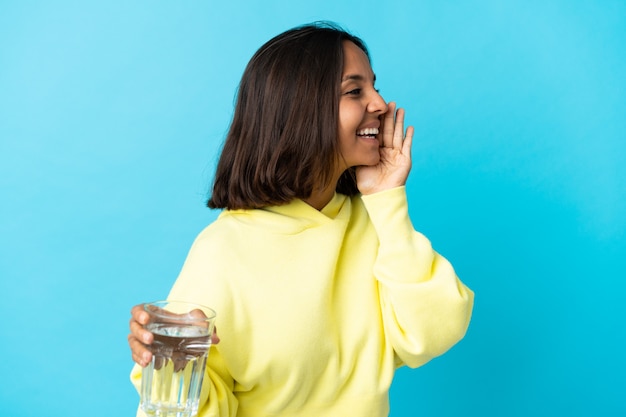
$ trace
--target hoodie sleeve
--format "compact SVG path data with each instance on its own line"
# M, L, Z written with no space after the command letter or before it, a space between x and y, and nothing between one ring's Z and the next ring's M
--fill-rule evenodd
M225 289L220 287L218 282L205 279L216 274L210 273L211 263L206 254L212 252L214 248L206 246L211 243L211 239L201 239L202 235L193 243L180 274L168 295L168 299L173 300L186 301L210 306L218 311L218 325L224 324L225 328L229 328L228 318L229 314L225 313L228 308L230 298ZM220 351L221 344L211 346L203 380L197 417L233 417L237 415L238 401L233 393L234 385L234 379L230 374ZM142 369L139 365L135 365L131 373L131 380L139 392L141 387L141 375ZM147 417L139 407L136 417Z
M385 334L392 346L400 363L414 368L447 351L463 337L468 327L472 311L474 294L458 278L451 264L443 257L433 250L429 240L414 229L409 217L405 186L361 197L379 238L379 247L374 266L374 275L377 280Z

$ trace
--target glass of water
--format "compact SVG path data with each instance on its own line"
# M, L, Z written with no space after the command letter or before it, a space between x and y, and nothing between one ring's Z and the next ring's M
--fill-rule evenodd
M144 304L144 310L150 314L150 321L144 328L154 334L154 341L149 347L153 355L151 363L142 370L141 391L141 408L148 416L165 417L189 417L197 415L201 387L212 336L216 314L212 309L201 305L175 301L158 301Z

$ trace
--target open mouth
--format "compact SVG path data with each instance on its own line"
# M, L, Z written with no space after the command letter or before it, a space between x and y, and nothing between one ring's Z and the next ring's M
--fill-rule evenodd
M366 128L360 130L356 132L357 136L365 138L375 138L377 134L378 136L379 131L378 128Z

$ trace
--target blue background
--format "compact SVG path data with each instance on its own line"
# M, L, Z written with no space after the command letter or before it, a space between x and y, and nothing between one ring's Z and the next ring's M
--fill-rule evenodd
M132 364L126 341L129 308L136 303L165 297L196 234L218 214L203 207L221 141L228 126L238 80L251 54L270 37L297 24L323 19L334 20L364 38L370 47L383 96L406 108L409 122L415 126L414 167L408 186L413 222L456 267L463 280L476 291L475 313L467 337L444 356L416 370L400 369L392 389L392 416L626 416L625 390L626 248L626 1L317 1L313 2L255 1L4 1L0 2L0 281L2 331L0 346L0 413L4 416L133 416L138 398L127 377Z

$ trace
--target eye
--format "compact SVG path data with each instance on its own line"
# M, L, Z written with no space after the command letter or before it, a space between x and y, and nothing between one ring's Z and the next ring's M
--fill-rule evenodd
M361 88L358 88L351 90L345 93L345 95L360 95L362 91L362 89Z

